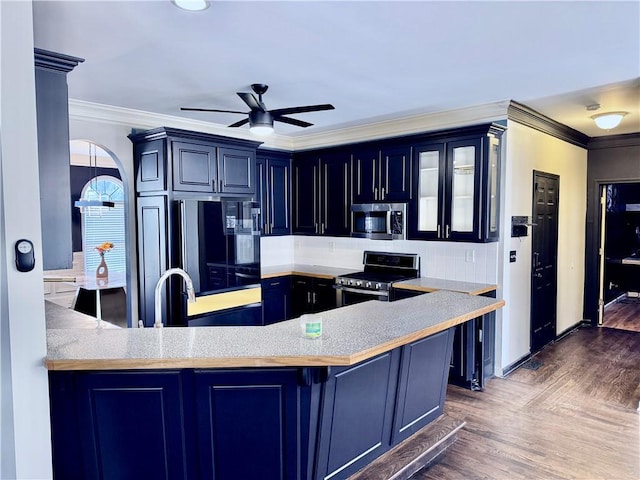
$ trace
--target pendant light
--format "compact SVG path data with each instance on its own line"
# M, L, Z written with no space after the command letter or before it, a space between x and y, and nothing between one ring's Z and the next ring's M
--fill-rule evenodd
M85 196L74 202L74 206L80 208L80 212L91 216L96 213L102 217L103 210L107 208L113 208L115 204L106 193L99 191L97 175L97 160L96 145L88 141L89 151L88 157L89 161L89 184L84 193ZM93 147L93 156L92 153L92 145ZM92 164L92 156L93 158L93 167Z

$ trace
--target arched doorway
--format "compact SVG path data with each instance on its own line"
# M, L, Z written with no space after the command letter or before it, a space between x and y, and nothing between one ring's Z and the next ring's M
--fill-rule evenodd
M127 184L123 169L116 157L106 149L88 140L71 140L70 145L70 213L72 221L73 269L45 272L45 277L57 275L64 279L76 279L71 281L50 283L45 283L45 298L60 305L94 315L99 315L104 319L123 327L131 326L131 299L123 293L129 291L130 265L128 241ZM116 310L107 302L96 302L95 292L96 270L101 258L96 247L106 242L113 243L113 248L104 255L109 267L108 287L118 288L122 292ZM107 200L113 204L110 208L89 206L78 206L78 201L95 200ZM92 304L88 305L82 301L78 305L79 293L88 293L84 289L91 291ZM110 292L101 289L101 296L106 297Z

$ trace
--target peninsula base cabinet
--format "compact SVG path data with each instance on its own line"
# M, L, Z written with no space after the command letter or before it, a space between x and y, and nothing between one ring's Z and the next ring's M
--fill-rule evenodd
M83 371L49 371L54 478L59 479L137 480L147 478L235 480L239 478L269 480L296 480L345 479L442 414L454 329L449 329L348 367L312 367Z

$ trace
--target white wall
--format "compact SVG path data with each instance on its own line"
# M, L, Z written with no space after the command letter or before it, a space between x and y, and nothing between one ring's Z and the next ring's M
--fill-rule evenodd
M1 479L44 479L52 477L47 373L43 363L46 351L42 270L42 255L37 147L32 18L32 2L2 2L0 6L0 272L0 474ZM36 266L33 271L21 273L15 268L13 247L19 238L29 238L35 246Z
M527 237L510 238L508 226L512 215L532 216L533 170L560 175L558 259L557 334L573 327L582 320L584 284L584 263L586 208L586 186L587 153L586 149L578 147L515 122L509 120L504 173L505 201L503 205L503 236L499 277L506 306L501 313L502 319L498 327L502 348L500 355L501 368L505 368L519 360L530 352L530 330L531 228ZM516 250L517 260L514 264L508 261L510 250Z

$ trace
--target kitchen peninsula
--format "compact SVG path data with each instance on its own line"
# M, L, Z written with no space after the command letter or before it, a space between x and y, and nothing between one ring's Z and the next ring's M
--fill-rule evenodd
M347 478L442 414L454 326L494 311L505 303L498 299L441 291L389 303L368 302L323 312L323 337L313 340L302 338L298 319L261 327L219 327L105 330L51 330L47 332L48 350L46 365L50 371L54 467L57 478L215 478L219 480L242 478L289 479Z

